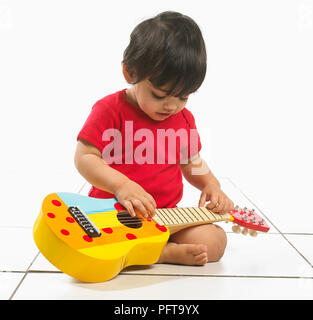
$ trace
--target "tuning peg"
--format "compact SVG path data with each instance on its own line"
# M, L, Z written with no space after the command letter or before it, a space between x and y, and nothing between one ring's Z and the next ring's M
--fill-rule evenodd
M258 233L256 232L258 231L254 230L250 229L249 232L249 233L252 237L256 237Z
M243 228L241 232L243 235L247 235L248 233L248 229L247 228Z
M233 225L232 230L234 233L240 233L241 231L241 230L240 226L237 225Z

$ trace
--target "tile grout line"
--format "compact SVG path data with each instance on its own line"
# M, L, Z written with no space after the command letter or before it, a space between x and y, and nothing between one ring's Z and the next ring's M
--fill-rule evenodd
M0 273L25 273L26 271L11 270L0 270Z
M295 233L291 232L282 232L282 234L287 235L300 235L309 236L313 236L313 233L308 233L294 232Z
M8 300L12 300L15 294L19 288L29 272L29 270L32 265L40 253L39 251L35 256L33 260L31 262L24 274L24 275L12 293Z
M311 263L296 247L286 238L285 234L280 231L276 226L277 225L273 224L271 220L265 215L263 211L259 209L257 205L242 191L237 186L230 178L227 178L229 181L245 198L261 212L264 216L275 228L279 233L289 244L305 261L309 264L311 268L313 267Z
M222 277L229 278L267 278L272 279L270 278L278 279L282 278L283 279L312 279L313 281L313 275L311 276L278 276L272 275L274 276L268 275L221 275L215 274L217 275L199 274L175 274L167 273L157 274L153 274L139 273L129 274L126 272L120 272L117 276L150 276L169 276L190 277L213 277L224 278ZM64 274L63 272L59 271L30 270L26 273L37 274L35 273L42 274L44 273L49 274Z
M313 276L273 276L267 275L269 276L255 275L207 275L203 275L199 274L195 275L179 274L150 274L140 273L132 274L120 273L120 275L127 276L135 276L133 275L142 276L142 275L149 276L169 276L190 277L206 277L211 278L215 277L220 278L258 278L267 279L265 278L272 279L312 279L313 281Z
M87 181L85 181L78 191L78 194L82 194L81 193L83 189L87 183Z
M228 180L233 186L234 187L243 195L246 199L260 211L264 216L274 227L279 233L280 234L282 233L276 226L263 212L263 211L258 208L253 201L250 200L236 184L229 178L227 178Z

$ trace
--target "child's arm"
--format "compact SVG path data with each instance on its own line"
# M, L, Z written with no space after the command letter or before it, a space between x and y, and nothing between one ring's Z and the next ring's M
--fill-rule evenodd
M199 207L204 206L206 201L211 201L206 207L214 212L225 213L233 209L234 205L233 203L226 195L221 189L221 185L207 165L205 161L198 154L188 160L188 164L180 164L180 167L184 176L187 181L195 187L202 191L198 205Z
M156 204L152 196L145 191L140 185L131 180L126 176L118 171L110 167L102 158L100 150L85 140L79 139L77 144L74 161L77 169L82 176L91 184L97 188L114 194L121 205L125 207L128 212L133 216L136 216L135 209L141 212L145 216L149 215L154 215L156 206Z

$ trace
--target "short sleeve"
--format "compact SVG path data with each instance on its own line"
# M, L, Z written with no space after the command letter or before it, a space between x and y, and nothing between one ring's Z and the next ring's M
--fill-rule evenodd
M188 144L188 157L189 159L199 153L202 147L199 133L198 132L193 114L187 109L185 107L182 111L182 114L185 119L187 123L189 143Z
M119 128L118 122L118 118L116 114L112 109L113 107L100 100L94 104L90 113L82 128L78 134L77 139L83 139L87 141L96 147L102 152L105 146L111 142L106 139L103 139L106 129Z

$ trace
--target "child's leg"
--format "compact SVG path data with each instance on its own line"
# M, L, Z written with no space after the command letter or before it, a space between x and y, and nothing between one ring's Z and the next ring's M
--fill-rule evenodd
M201 225L184 229L170 236L170 238L159 259L158 263L168 263L192 265L202 265L208 262L218 261L223 256L227 241L226 234L222 228L213 224L207 224L205 225Z

